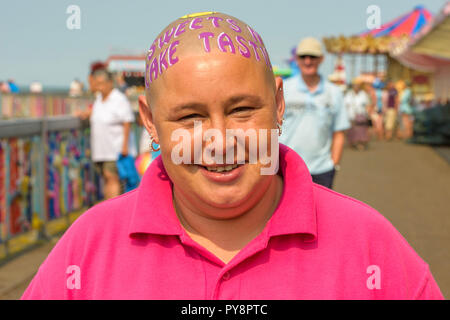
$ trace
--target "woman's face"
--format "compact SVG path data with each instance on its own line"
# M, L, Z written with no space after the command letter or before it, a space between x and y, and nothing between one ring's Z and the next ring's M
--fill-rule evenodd
M268 140L266 145L270 155L270 129L277 129L277 123L281 122L284 109L284 102L281 90L282 83L281 79L276 79L276 89L272 79L268 79L267 72L261 65L242 57L227 54L211 52L203 55L186 57L165 72L164 77L158 80L156 93L151 96L152 119L161 150L162 159L167 172L177 190L193 203L198 203L217 208L245 208L250 198L270 183L274 175L263 175L261 169L269 165L251 161L252 152L249 146L251 139L245 137L245 164L237 165L236 138L226 139L227 129L241 129L247 133L256 135L258 142L255 149L259 152L259 138L266 128ZM217 138L222 139L223 149L223 156L214 158L216 154L211 152L213 163L206 163L205 152ZM216 129L215 134L220 134L209 140L204 135L208 129ZM226 158L232 148L234 152L234 157ZM195 154L201 148L202 159ZM176 163L180 156L184 158L183 163ZM224 165L216 162L219 157L223 159ZM185 136L183 138L172 136L177 133ZM216 172L223 169L230 171ZM229 165L235 167L231 171Z

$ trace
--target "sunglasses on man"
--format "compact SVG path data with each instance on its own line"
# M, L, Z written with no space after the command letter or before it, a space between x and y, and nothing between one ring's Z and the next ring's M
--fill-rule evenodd
M311 58L309 59L313 60L320 58L318 56L310 55L299 55L298 57L303 60L307 58Z

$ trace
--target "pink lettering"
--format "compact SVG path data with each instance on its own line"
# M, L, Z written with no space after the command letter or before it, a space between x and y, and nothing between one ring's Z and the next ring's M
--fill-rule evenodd
M263 43L262 38L261 39L260 35L249 26L247 26L248 29L252 35L256 42L257 43L259 43L262 47Z
M257 61L260 61L260 59L259 55L257 51L258 47L254 42L250 41L248 41L249 43L253 48L254 54L255 52L255 57Z
M180 42L178 40L173 42L172 42L169 47L169 65L171 66L178 62L179 58L177 57L173 57L173 56L176 51L176 46L178 46Z
M151 64L150 68L149 79L150 83L152 83L152 81L157 79L158 75L158 63L157 58L154 58Z
M169 43L171 38L174 33L175 27L172 27L172 29L166 31L165 35L161 36L159 40L159 49L161 49L164 44Z
M155 46L156 48L155 44L152 44L152 45L149 50L148 52L147 59L149 62L153 56L153 55L155 51Z
M214 34L211 32L202 32L204 33L200 33L198 37L199 37L200 40L203 39L203 42L204 48L206 52L210 52L211 50L210 46L209 39L210 38L214 37Z
M226 21L230 24L230 28L235 31L240 33L242 31L241 29L234 20L230 19L226 19Z
M163 69L163 65L166 70L167 70L168 66L167 59L166 60L166 55L168 51L169 48L164 49L166 50L160 52L159 59L159 70L160 74L162 74L164 70Z
M176 38L187 30L185 30L186 25L189 23L189 19L188 21L185 21L179 24L176 29L174 36L174 38Z
M230 52L233 53L235 53L235 48L231 38L224 32L222 32L218 37L217 42L218 40L218 45L219 49L223 52L227 52L226 47L227 46L231 47L230 48Z
M212 25L217 28L221 27L220 26L218 22L221 21L223 21L223 18L217 17L208 17L207 19L212 21Z
M246 45L246 41L247 42L243 37L238 35L237 37L236 35L236 41L245 49L243 50L238 44L238 49L241 55L247 58L250 58L251 54L249 49Z
M270 64L270 59L267 51L265 47L262 47L260 48L262 53L267 66L271 69L272 69L271 62Z
M145 73L146 71L145 75L146 73L145 80L145 85L147 89L149 86L149 75L148 73L150 65L149 63L146 63L146 69Z
M198 25L202 20L202 18L194 18L191 22L189 28L190 30L201 29L202 27L202 25Z

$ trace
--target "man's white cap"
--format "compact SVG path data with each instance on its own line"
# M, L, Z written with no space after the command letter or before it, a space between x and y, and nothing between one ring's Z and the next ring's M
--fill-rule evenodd
M317 57L323 56L322 47L321 43L315 38L311 37L307 37L307 38L302 39L298 45L296 50L296 54L297 56L306 55L318 56Z

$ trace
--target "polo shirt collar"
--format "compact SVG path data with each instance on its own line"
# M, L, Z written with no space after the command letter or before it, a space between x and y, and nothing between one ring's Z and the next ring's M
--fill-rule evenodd
M273 236L291 234L301 234L305 236L305 240L313 240L317 237L316 214L314 199L312 179L304 162L296 152L284 145L280 144L280 168L283 176L284 184L282 195L279 204L265 228L268 236ZM182 235L183 231L174 209L172 199L172 184L162 163L161 156L158 156L146 171L138 188L135 202L130 209L132 210L129 231L130 235L138 233L165 235Z
M308 93L312 95L315 95L323 93L324 89L324 78L320 75L319 74L320 78L318 86L315 92L313 93L311 93L305 83L301 74L299 74L298 79L299 77L298 86L299 90L303 92Z

